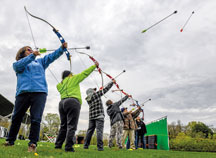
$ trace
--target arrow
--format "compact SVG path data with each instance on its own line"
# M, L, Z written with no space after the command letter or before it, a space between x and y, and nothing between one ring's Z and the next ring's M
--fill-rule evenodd
M180 30L180 32L183 32L184 27L186 26L192 16L195 12L193 11L189 17L184 25Z
M145 33L145 32L158 24L168 18L174 14L178 13L177 12L177 10L175 11L171 14L167 16L161 20L157 22L151 26L146 29L145 29L140 33Z

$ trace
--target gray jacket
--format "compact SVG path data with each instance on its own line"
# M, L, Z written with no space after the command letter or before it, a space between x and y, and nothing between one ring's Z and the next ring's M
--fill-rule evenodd
M108 106L107 110L107 114L110 116L110 120L111 126L118 121L123 121L124 119L122 114L120 110L120 105L129 98L127 97L129 96L126 96L119 101L112 104Z

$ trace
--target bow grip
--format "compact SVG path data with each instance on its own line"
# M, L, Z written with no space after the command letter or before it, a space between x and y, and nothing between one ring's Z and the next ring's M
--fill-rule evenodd
M59 31L54 28L53 30L54 32L57 36L62 44L66 42L65 41L61 34L58 32ZM63 50L66 54L68 60L70 60L70 54L66 48L63 49Z
M65 42L65 41L61 34L55 29L53 29L54 32L58 37L62 44Z

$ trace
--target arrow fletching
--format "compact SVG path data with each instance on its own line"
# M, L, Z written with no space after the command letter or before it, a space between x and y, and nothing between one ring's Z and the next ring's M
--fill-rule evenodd
M40 48L39 51L41 53L46 53L47 52L46 48Z
M147 30L146 29L141 32L141 33L145 33Z

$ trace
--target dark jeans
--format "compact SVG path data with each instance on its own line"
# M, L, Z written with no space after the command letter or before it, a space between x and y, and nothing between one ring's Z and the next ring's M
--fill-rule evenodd
M142 147L144 150L146 148L144 134L143 135L139 135L137 131L135 131L135 147L137 150L139 143L140 138L139 140L140 136L141 137L141 141ZM130 140L128 139L126 146L127 149L131 148L130 147Z
M37 144L37 143L39 139L40 125L42 116L44 109L47 96L47 94L42 92L31 92L33 93L27 92L29 93L24 93L17 96L16 97L14 109L12 117L12 122L7 139L6 140L7 142L8 140L10 144L14 144L15 141L20 128L21 123L25 114L29 107L30 107L31 125L29 139L30 140L29 145L33 143L33 144Z
M68 98L61 100L59 104L59 110L61 122L59 133L55 143L55 147L57 148L61 148L66 138L65 150L68 151L69 151L74 148L73 147L74 144L73 139L75 135L76 129L77 131L77 126L79 118L80 110L81 107L79 102L77 99L73 98Z
M145 142L144 134L142 135L141 133L140 136L137 130L135 133L135 146L137 150L139 144L139 140L141 140L142 148L145 149L146 148L145 145L146 147ZM138 138L142 137L141 138L141 139Z
M126 144L126 149L130 149L130 141L129 136Z
M90 144L91 139L95 129L96 127L97 139L97 146L98 150L103 150L103 135L104 123L104 119L95 119L93 120L89 120L89 125L86 136L84 144L84 148L88 148L88 147Z

